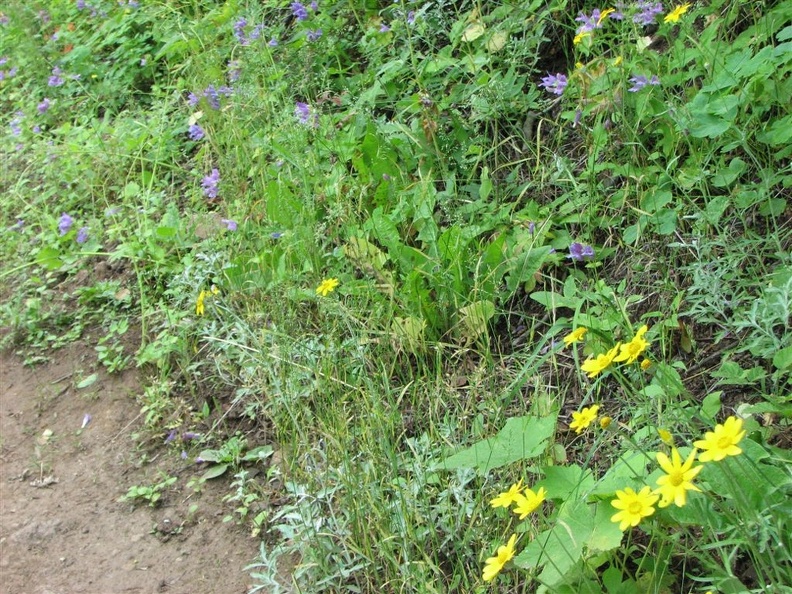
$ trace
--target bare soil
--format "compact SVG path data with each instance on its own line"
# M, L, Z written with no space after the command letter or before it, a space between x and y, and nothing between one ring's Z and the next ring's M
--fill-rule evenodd
M0 594L147 593L244 593L249 591L249 576L242 570L257 554L259 542L233 523L221 522L228 511L223 505L224 485L208 482L199 494L187 486L193 470L172 451L164 449L144 463L145 457L133 435L142 428L142 417L134 396L141 390L136 370L110 375L96 368L96 354L88 345L78 343L54 353L52 362L32 369L24 367L19 359L8 353L0 353ZM179 477L176 483L164 493L158 508L118 501L130 486L161 483L163 471ZM96 371L98 379L91 387L79 390L75 387L81 378ZM86 413L92 415L89 424L81 429Z

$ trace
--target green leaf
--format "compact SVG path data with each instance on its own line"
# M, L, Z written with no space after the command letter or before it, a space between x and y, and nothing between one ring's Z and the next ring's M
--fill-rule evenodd
M542 247L530 248L515 257L514 261L510 266L510 274L506 277L507 289L512 292L516 290L522 283L526 282L533 281L533 276L537 273L552 250L551 246L540 246Z
M555 292L547 291L537 291L530 294L531 299L538 302L549 310L554 310L562 307L576 310L582 301L582 299L576 296L574 297L567 297Z
M640 452L626 452L612 465L591 491L591 495L598 495L610 498L614 495L616 491L628 487L637 489L647 475L647 464L653 461L644 453Z
M460 326L462 330L462 334L470 341L474 341L482 335L486 333L488 322L495 316L495 306L493 302L488 300L477 301L459 309L460 321Z
M612 550L618 547L621 543L623 534L619 527L618 523L613 522L611 518L617 511L609 501L598 501L595 506L594 522L594 526L590 536L586 542L586 547L590 553L604 552Z
M720 411L721 407L721 399L722 391L718 391L708 394L703 400L701 410L704 417L710 420L714 420Z
M222 476L227 470L230 464L220 464L210 467L201 477L202 481L213 479Z
M590 470L582 468L576 465L569 466L549 466L544 469L545 474L545 478L536 484L534 488L544 487L548 493L548 498L556 500L567 500L571 494L585 494L593 487L595 480Z
M88 376L76 384L76 389L83 389L92 385L97 381L98 375L95 373Z
M48 247L46 248L42 248L36 255L36 263L48 270L57 270L62 266L63 262L60 258L60 252L54 248Z
M548 440L554 435L557 413L541 418L527 416L512 418L507 421L505 427L494 437L479 442L474 445L448 457L443 464L444 469L467 468L475 468L481 474L519 460L532 459L542 454L548 446Z

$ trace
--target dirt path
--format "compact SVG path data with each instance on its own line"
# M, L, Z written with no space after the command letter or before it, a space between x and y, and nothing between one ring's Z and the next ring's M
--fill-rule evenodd
M163 452L161 461L140 466L141 453L131 435L142 426L134 396L139 387L135 370L111 377L96 369L99 378L89 389L75 390L76 379L92 372L96 359L92 348L77 344L53 354L54 362L32 369L24 368L15 356L0 353L0 594L140 593L247 593L249 578L241 569L256 556L258 542L232 523L223 524L222 486L209 483L199 494L185 487L192 471L171 452ZM163 495L163 505L157 508L117 502L131 485L147 485L159 482L158 467L179 476L177 483ZM85 414L91 414L90 423L81 430Z

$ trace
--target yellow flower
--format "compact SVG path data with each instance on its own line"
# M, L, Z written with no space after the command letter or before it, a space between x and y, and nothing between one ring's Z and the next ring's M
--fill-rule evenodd
M323 296L327 296L330 292L334 291L339 284L338 279L334 278L330 278L328 279L324 279L316 289L317 294Z
M588 329L584 327L579 327L563 338L564 346L568 346L579 341L583 339Z
M517 535L513 534L506 545L498 547L496 555L485 560L485 565L482 576L484 581L491 581L498 575L508 561L514 557L515 551L515 546Z
M615 10L614 8L609 8L602 11L598 20L597 21L597 26L601 25L602 21L610 14L616 11Z
M621 65L623 61L623 57L622 56L618 56L613 60L612 65L615 67Z
M648 348L649 344L643 337L648 330L648 326L644 324L637 332L631 341L625 344L621 345L619 355L613 360L616 362L624 362L628 364L632 363Z
M605 416L600 419L599 424L602 429L606 429L610 426L612 422L612 418L608 416Z
M492 508L503 507L508 508L511 504L515 502L518 495L521 495L522 489L523 491L522 479L517 483L512 485L508 491L500 493L498 496L491 500L490 504Z
M737 445L745 435L746 431L742 429L743 420L731 415L723 424L718 424L713 431L705 433L704 439L694 442L694 447L704 450L699 456L700 462L719 461L728 456L734 456L742 453L742 449Z
M651 361L647 358L644 358L641 363L640 366L642 370L647 370L652 365Z
M620 523L619 529L623 531L629 527L634 527L638 525L642 519L653 514L655 510L654 505L660 497L652 493L650 487L645 486L637 494L631 487L616 491L616 499L610 502L612 506L620 511L611 517L611 521Z
M657 431L659 436L663 443L664 443L670 447L674 446L674 440L672 434L667 430L662 428L658 428Z
M586 37L590 37L591 36L590 32L580 32L574 37L573 42L574 45L580 44Z
M688 490L699 491L701 490L693 484L693 480L704 466L693 466L697 450L693 449L683 465L679 452L676 448L672 448L672 458L661 452L657 454L656 460L666 474L657 479L658 488L653 492L662 496L658 507L665 507L673 503L680 508L686 504L686 494Z
M685 4L678 6L672 11L664 17L664 23L674 23L678 22L681 16L687 12L690 7L690 3L685 3Z
M593 378L610 366L620 348L621 344L620 343L604 354L599 354L595 359L589 358L581 365L581 370L587 373L588 378Z
M578 435L591 424L597 417L598 411L600 407L599 405L593 405L593 406L585 408L581 411L572 413L573 421L570 425L570 429L573 429Z
M210 291L201 290L198 297L196 301L196 315L200 316L204 315L205 311L204 301L206 297L211 295Z
M546 491L543 486L535 493L530 489L526 489L523 494L519 494L514 497L514 502L517 504L513 510L519 517L520 520L522 520L535 510L545 501L546 495Z

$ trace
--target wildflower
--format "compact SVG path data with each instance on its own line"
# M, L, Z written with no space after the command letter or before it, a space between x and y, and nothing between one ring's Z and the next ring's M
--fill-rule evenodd
M524 519L531 513L537 509L546 499L546 490L542 486L536 493L530 489L525 489L523 493L515 495L513 499L515 504L514 513L518 515L520 520Z
M43 101L38 104L37 109L40 114L43 114L47 112L50 107L51 103L49 99L50 98L44 98Z
M639 0L636 5L638 12L633 17L633 22L640 25L647 26L653 24L658 16L663 13L664 9L662 3L649 0Z
M392 29L387 24L383 22L380 26L379 31L381 33L387 33Z
M674 443L673 435L667 430L663 428L658 428L657 431L661 441L670 447L673 447Z
M22 112L17 112L16 116L9 122L9 126L11 130L11 134L14 136L20 136L22 132L21 126L20 125L23 119L23 115Z
M171 429L167 437L166 438L164 443L167 444L176 439L177 433L176 429Z
M61 236L67 234L71 228L75 220L67 213L63 213L59 220L58 228Z
M591 424L597 417L600 406L598 405L593 405L593 406L585 408L581 411L572 413L573 421L569 427L578 434L579 434Z
M676 448L672 448L672 459L662 452L657 453L656 460L666 474L657 479L658 488L653 492L662 496L658 507L665 507L673 503L680 508L686 504L686 494L687 490L700 491L692 482L703 466L692 467L696 456L696 450L692 450L686 461L682 463L681 456Z
M22 219L18 219L16 223L10 227L9 226L9 230L14 231L20 231L23 229L24 225L24 220Z
M294 2L291 4L292 14L296 17L298 21L302 21L307 20L309 16L307 10L303 4L299 2Z
M555 75L547 74L549 75L543 78L542 77L540 85L547 91L556 95L562 95L568 83L568 79L566 75L560 73Z
M201 99L194 93L192 91L188 96L188 102L191 107L196 107Z
M660 84L659 78L654 74L649 80L646 76L640 75L634 75L628 81L634 85L627 90L630 92L637 92L650 85L655 86Z
M76 8L79 10L82 10L86 8L86 4L85 0L77 0L76 4Z
M407 24L412 26L415 22L415 11L412 10L408 12L406 19Z
M88 413L87 412L84 416L81 426L81 429L84 429L90 423L92 419L92 415Z
M587 332L587 328L583 327L579 327L563 338L564 346L568 346L581 340L582 340Z
M76 240L77 244L84 244L88 239L89 227L85 226L80 228L77 235Z
M228 231L232 231L232 232L237 230L238 226L236 221L229 219L221 219L221 222L226 225Z
M641 363L640 366L642 370L647 370L652 365L651 361L647 358L644 358Z
M317 127L318 125L318 115L314 114L312 115L310 106L302 102L296 102L295 107L295 116L302 125Z
M593 258L595 254L593 247L589 245L585 245L578 242L573 242L569 247L569 255L566 257L575 261L581 261L589 258Z
M642 519L653 514L655 510L654 505L660 497L652 493L650 487L645 486L637 494L631 487L616 491L616 499L610 502L612 506L620 511L611 517L611 521L619 523L619 529L623 531L630 527L634 527L638 525Z
M227 63L228 70L227 74L229 82L233 83L238 81L241 75L241 69L240 62L236 60L232 60Z
M220 109L220 100L218 91L213 85L209 85L203 92L204 97L206 97L207 101L212 108L216 110Z
M309 42L313 42L319 39L322 35L322 30L321 28L319 29L314 30L316 31L308 30L306 33L306 37Z
M51 75L48 80L48 86L52 87L56 87L60 86L64 84L63 78L61 77L62 71L59 67L55 66L51 71Z
M204 315L205 311L205 301L206 297L210 297L213 293L205 290L201 290L196 301L196 315L200 316Z
M271 38L267 45L270 47L275 47L278 45L278 41L273 37L274 38Z
M315 0L314 0L309 5L312 11L316 12L318 9L318 2Z
M283 236L283 232L274 232L270 234L270 236L271 238L276 240L282 237Z
M317 294L323 296L327 296L330 292L334 291L336 287L340 284L337 278L330 278L328 279L324 279L316 289Z
M613 360L616 362L624 362L628 364L635 362L640 355L648 348L649 344L643 337L648 330L648 326L644 324L637 332L633 339L627 343L620 346L620 354Z
M485 560L485 565L482 576L484 581L491 581L497 576L506 564L509 561L514 557L515 551L515 546L517 535L513 534L506 545L498 547L496 555Z
M517 483L513 484L508 491L500 493L500 494L489 502L492 508L503 507L508 508L513 503L517 502L517 496L521 495L523 488L522 479Z
M742 440L747 432L742 428L743 424L743 420L734 416L730 416L723 424L717 424L714 431L709 431L705 433L704 439L694 442L694 447L704 450L699 456L700 462L719 461L728 456L735 456L741 454L742 450L737 444Z
M188 135L191 140L196 141L203 139L205 135L205 131L201 127L200 125L196 124L191 124L188 129Z
M213 168L210 175L204 177L202 181L202 186L204 190L204 194L209 198L215 199L218 194L218 185L220 180L219 169Z
M575 36L573 40L573 44L576 45L580 44L586 37L590 37L591 36L590 32L584 31L580 32L578 32Z
M608 416L605 416L601 418L599 422L600 426L603 430L607 429L611 425L612 421L612 418Z
M668 14L664 18L664 23L674 23L678 22L681 16L687 12L690 7L690 3L685 3L685 4L678 6Z
M250 41L254 41L259 39L264 29L264 25L260 24L255 26L248 38Z
M240 45L248 45L249 41L245 35L245 29L248 23L245 18L240 18L233 24L234 33Z
M195 439L201 436L197 433L187 431L189 432L184 432L182 435L182 440L186 441Z
M592 359L593 358L588 358L581 366L581 370L587 373L588 378L593 378L610 366L616 356L621 345L618 344L605 354L601 354Z

